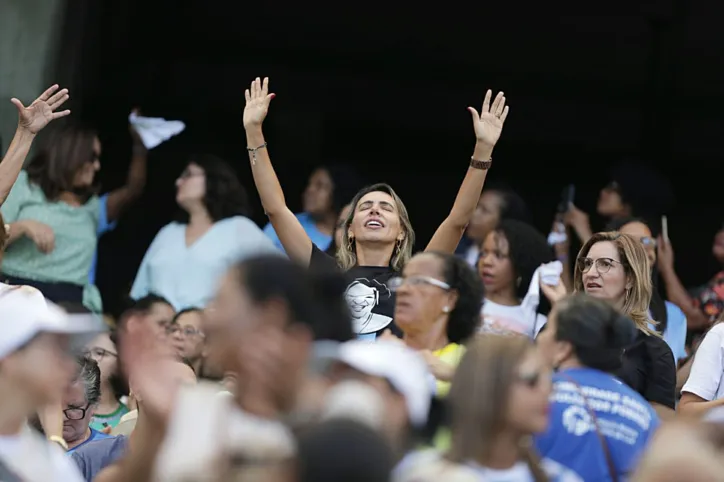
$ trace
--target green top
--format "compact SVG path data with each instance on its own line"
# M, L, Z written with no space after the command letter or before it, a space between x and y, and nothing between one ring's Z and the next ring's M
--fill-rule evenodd
M31 239L24 237L18 239L6 248L1 270L8 275L43 282L66 282L84 287L83 298L84 305L93 311L100 312L102 308L100 294L96 286L88 284L89 274L97 244L97 227L99 222L100 204L97 196L92 196L83 206L73 206L61 201L49 202L40 187L30 182L26 171L22 170L0 210L7 224L25 220L33 220L47 225L53 230L55 237L55 246L52 252L45 254L39 251Z
M112 414L95 414L89 426L95 430L102 431L107 427L113 428L117 426L123 416L129 412L128 407L122 403L120 403L118 408Z

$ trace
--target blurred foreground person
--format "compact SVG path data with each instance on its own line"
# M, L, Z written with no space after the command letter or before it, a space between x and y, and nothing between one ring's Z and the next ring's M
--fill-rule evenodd
M609 481L626 480L660 423L655 411L643 397L611 374L620 369L624 350L636 336L637 330L633 322L606 302L583 294L576 294L558 301L554 306L546 326L537 339L541 352L557 370L553 378L550 423L547 431L536 438L536 445L541 455L574 470L585 480Z
M150 343L145 343L141 353L124 354L124 361L135 390L140 379L145 385L140 413L146 411L155 430L139 440L137 449L133 449L119 464L96 479L103 482L132 480L138 482L154 479L166 482L196 480L226 480L230 477L240 477L244 480L286 481L293 475L296 450L295 438L284 422L296 404L299 391L309 376L308 367L312 338L346 340L352 337L350 318L343 296L345 283L339 274L311 272L279 255L246 260L233 268L224 277L217 296L204 318L204 330L211 363L236 375L236 387L231 395L221 393L219 384L205 384L183 389L176 395L162 369L163 362Z
M60 400L77 368L71 351L72 347L80 348L88 334L98 328L87 321L70 317L59 308L49 304L38 290L25 286L9 287L3 284L0 288L0 312L2 316L2 328L0 332L0 472L2 481L45 482L76 482L82 479L63 449L68 449L63 434ZM44 412L47 407L55 407L55 424L45 418L44 429L50 443L27 425L26 420L37 412Z
M677 422L671 422L664 425L654 438L647 452L642 459L636 471L629 480L633 482L724 482L724 464L722 457L721 447L716 447L707 436L707 432L702 425Z
M398 342L383 340L372 343L362 340L355 340L340 345L328 373L331 385L327 391L320 415L322 419L351 419L364 423L382 434L392 450L395 463L402 459L417 443L426 425L434 391L434 377L429 371L423 357L415 351Z
M388 482L393 465L392 452L383 437L371 428L361 423L350 420L338 419L323 422L304 431L298 439L298 453L294 477L290 478L289 482Z
M507 482L582 481L578 476L550 460L539 460L532 446L531 435L545 431L548 421L549 394L551 389L550 370L528 337L485 334L472 341L455 374L449 397L452 420L451 449L443 454L433 451L425 451L409 457L397 468L395 480L402 482L465 481Z

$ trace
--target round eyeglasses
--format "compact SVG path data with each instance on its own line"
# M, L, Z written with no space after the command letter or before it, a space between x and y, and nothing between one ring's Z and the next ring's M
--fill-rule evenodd
M595 265L597 272L601 274L607 273L615 264L624 264L616 260L609 258L602 258L594 259L585 257L587 258L577 258L577 268L583 273L587 272Z
M412 276L408 277L396 277L389 280L387 284L389 288L392 292L399 290L403 285L416 286L428 285L437 287L447 291L451 289L450 285L444 282L428 276Z

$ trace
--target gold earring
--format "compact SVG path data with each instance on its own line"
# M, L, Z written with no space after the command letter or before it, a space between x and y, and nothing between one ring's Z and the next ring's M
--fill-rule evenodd
M401 245L403 240L402 239L398 239L396 245L396 249L398 252L401 248Z
M351 252L353 245L354 241L354 237L350 236L349 238L348 236L348 243L347 247Z

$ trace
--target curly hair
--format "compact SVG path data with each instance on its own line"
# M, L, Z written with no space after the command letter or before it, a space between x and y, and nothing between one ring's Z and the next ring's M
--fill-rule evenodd
M534 272L540 265L555 260L554 254L546 239L540 232L530 225L521 221L509 219L501 222L496 228L494 232L507 240L509 247L509 256L516 281L516 296L520 299L524 298L529 288Z
M483 294L484 290L481 278L477 274L464 259L447 253L432 251L424 254L432 254L443 262L443 279L458 295L457 302L449 314L446 330L448 339L451 343L464 343L475 334L480 323L480 312L483 300Z
M191 157L187 165L194 164L198 166L204 171L205 181L205 194L203 202L211 218L215 222L238 215L249 217L251 212L247 191L239 180L237 175L227 162L215 156L208 154L199 154ZM175 220L184 224L189 222L189 214L184 210L180 210Z

